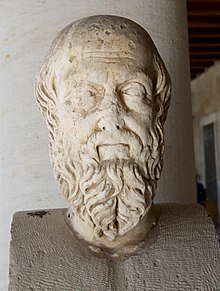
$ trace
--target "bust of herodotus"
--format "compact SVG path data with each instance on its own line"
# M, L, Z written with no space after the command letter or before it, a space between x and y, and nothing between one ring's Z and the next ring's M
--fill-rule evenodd
M69 25L60 32L55 39L37 76L35 89L38 105L49 129L50 157L55 177L59 184L62 195L69 201L68 219L70 227L78 237L85 240L90 245L100 248L109 249L116 252L123 249L127 252L132 251L144 241L152 227L156 222L153 204L157 181L160 177L162 166L162 157L164 150L164 136L163 127L170 101L170 79L164 64L150 36L142 27L130 20L121 17L100 15L81 19Z

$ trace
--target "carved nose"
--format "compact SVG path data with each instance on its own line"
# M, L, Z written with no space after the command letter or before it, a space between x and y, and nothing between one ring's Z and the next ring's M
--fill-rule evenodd
M124 122L123 118L116 116L112 115L108 115L101 118L100 119L98 122L98 126L101 130L105 131L104 130L110 131L115 130L120 130L124 128Z

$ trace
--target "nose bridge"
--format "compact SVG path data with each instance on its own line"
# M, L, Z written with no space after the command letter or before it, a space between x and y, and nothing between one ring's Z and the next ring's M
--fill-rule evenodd
M100 113L100 118L98 122L98 125L101 130L119 130L123 128L124 126L124 122L122 114L118 105L118 101L116 96L114 96L114 100L111 95L111 98L106 99L104 103L102 105L102 109Z
M118 99L117 95L114 90L114 85L110 86L109 87L111 88L106 88L105 95L104 99L102 103L103 103L104 107L115 106L117 106L119 100Z

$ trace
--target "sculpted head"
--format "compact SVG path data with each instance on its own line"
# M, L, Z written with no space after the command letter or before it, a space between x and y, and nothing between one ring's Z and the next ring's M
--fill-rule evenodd
M63 29L54 40L36 80L36 96L39 107L49 129L50 155L55 176L60 185L61 191L70 204L70 213L74 229L84 237L90 232L90 236L94 235L94 239L112 241L127 234L139 224L151 209L157 181L160 176L162 165L162 157L164 150L164 139L163 128L170 100L170 78L153 42L147 32L137 24L130 20L115 16L93 16L75 22Z

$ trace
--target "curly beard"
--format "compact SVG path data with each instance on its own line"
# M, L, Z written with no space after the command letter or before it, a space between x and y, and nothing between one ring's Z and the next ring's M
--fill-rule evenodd
M81 148L77 156L68 135L63 132L56 141L51 143L51 160L53 163L54 173L56 178L59 182L61 188L61 192L68 200L70 207L72 213L89 224L94 230L96 237L106 236L107 239L114 240L117 236L121 236L125 234L135 227L140 220L144 217L151 207L156 185L155 180L149 177L149 170L145 161L153 154L143 149L140 139L133 133L125 132L120 135L119 144L124 144L124 140L130 140L130 144L136 144L136 148L141 152L136 153L132 147L128 145L129 151L121 155L112 156L111 159L105 159L106 156L100 155L97 145L103 145L109 138L102 133L98 132L91 136Z
M108 160L100 163L97 167L89 166L83 175L80 181L80 189L84 199L83 200L85 207L85 213L87 214L94 225L97 236L102 236L103 234L110 240L114 240L116 235L123 235L132 229L147 212L151 205L152 199L151 187L147 188L143 177L140 172L139 167L133 161L127 160Z

